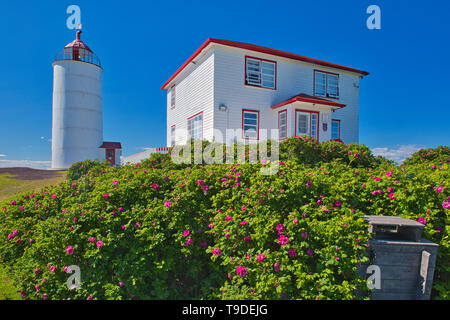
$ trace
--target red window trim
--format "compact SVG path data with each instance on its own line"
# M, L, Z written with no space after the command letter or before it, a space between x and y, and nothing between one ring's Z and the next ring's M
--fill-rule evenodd
M200 112L188 118L187 119L187 129L188 127L188 122L189 120L194 118L201 114L202 114L202 131L201 140L203 140L203 122L204 118L203 116L203 112L204 111ZM188 133L189 135L189 132Z
M309 133L309 137L313 137L311 135L311 127L312 119L311 114L313 113L317 114L317 139L319 142L319 135L320 131L319 124L320 112L308 110L299 109L295 109L295 128L294 135L297 137L303 137L301 136L297 136L297 112L311 113L310 114L310 118Z
M173 105L171 104L172 98L171 96L170 105L171 103L170 108L173 109L174 109L176 105L176 88L175 84L169 89L173 89L173 92L172 93L174 97L173 98L174 103Z
M316 96L316 95L315 92L315 82L316 72L324 73L328 75L329 74L336 75L338 78L338 89L337 87L338 96L336 97L332 97L328 96L327 88L328 84L328 76L326 77L325 96L317 96L317 97L327 98L332 99L339 100L340 95L339 84L339 79L340 75L336 73L325 71L317 69L314 69L313 80L313 96Z
M171 135L171 139L170 143L171 141L171 146L173 146L176 144L176 134L175 136L176 129L176 125L173 125L169 128L171 128L171 132L170 130ZM175 128L174 135L172 138L172 128ZM173 137L174 144L172 145L172 139Z
M282 110L278 112L278 128L280 133L280 114L282 113L286 113L286 132L285 137L284 139L280 139L279 137L279 140L283 141L287 139L288 135L288 128L287 113L287 109L283 110Z
M258 141L259 139L260 118L260 111L258 110L246 109L242 109L242 139L247 140L251 140ZM258 119L257 124L258 122L257 134L257 138L255 139L247 137L244 136L244 113L246 112L250 112L257 113Z
M255 87L265 89L273 90L277 90L277 61L270 60L246 55L245 57L244 74L244 85L247 86ZM262 85L262 73L261 76L261 85L257 86L259 85L248 84L247 81L247 60L248 58L256 60L264 61L272 63L276 64L275 65L275 75L274 88L270 88L264 87Z
M332 122L335 121L339 123L338 138L336 139L340 139L341 138L340 134L341 124L341 120L336 119L332 119ZM332 128L331 129L332 131Z

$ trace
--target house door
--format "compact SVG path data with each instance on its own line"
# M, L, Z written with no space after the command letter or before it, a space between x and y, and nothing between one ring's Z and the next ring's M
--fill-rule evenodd
M115 165L115 149L106 149L106 160L112 164L113 165Z

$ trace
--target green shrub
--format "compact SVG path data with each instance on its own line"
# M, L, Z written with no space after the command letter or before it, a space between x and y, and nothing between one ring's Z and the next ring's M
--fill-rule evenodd
M368 260L367 244L369 237L363 216L368 214L397 215L413 219L426 218L425 237L440 244L433 294L434 298L448 299L449 291L448 192L450 177L449 163L439 163L434 167L424 164L407 167L398 167L385 160L373 157L366 147L354 145L346 146L333 142L320 144L295 138L281 143L279 172L266 176L260 175L261 164L174 165L166 155L155 155L139 164L105 169L94 165L62 184L0 205L0 263L7 267L15 285L25 298L32 299L226 299L357 299L365 297L365 281L357 276L357 268ZM67 290L65 266L80 265L82 285L80 290Z
M421 149L414 153L403 162L403 165L412 165L422 163L429 163L433 165L432 163L438 164L441 163L450 163L450 148L446 146L439 146L436 148L425 149Z
M112 167L111 163L105 160L102 162L96 159L97 160L89 160L77 162L72 165L68 170L67 177L68 180L77 180L83 176L87 175L89 171L98 174L102 173L106 169Z

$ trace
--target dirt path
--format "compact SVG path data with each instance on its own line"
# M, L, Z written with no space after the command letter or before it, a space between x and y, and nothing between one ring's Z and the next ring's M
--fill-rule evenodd
M0 174L11 174L11 179L24 180L36 180L51 179L55 177L61 176L61 171L43 170L24 167L14 167L12 168L0 168Z
M66 175L66 171L60 171L42 170L23 167L18 167L14 168L0 168L0 201L13 197L18 193L27 192L34 190L38 190L49 185L55 185L64 181Z

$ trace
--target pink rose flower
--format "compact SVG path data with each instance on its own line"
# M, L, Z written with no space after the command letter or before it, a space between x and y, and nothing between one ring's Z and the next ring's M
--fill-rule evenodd
M103 241L97 241L96 246L98 247L102 247L103 245Z
M281 267L278 263L274 263L274 270L275 272L279 272Z
M258 254L257 259L258 262L263 262L266 258L267 257L263 254Z
M440 193L443 189L444 191L444 187L442 186L438 186L440 187L437 187L435 191L437 192L435 193Z
M212 249L212 254L217 255L215 256L220 256L222 253L223 252L219 249L217 248L213 248L215 249Z
M186 237L190 234L190 231L186 229L186 231L185 229L182 234L185 238Z
M278 244L282 246L287 244L289 243L289 239L285 236L284 235L280 235L278 239Z
M74 251L74 247L72 246L68 246L66 249L67 254L72 255Z
M115 179L112 183L112 185L117 185L118 183L117 179L116 181Z
M184 246L186 247L190 245L193 241L193 239L189 238L188 238L185 243Z
M248 273L245 267L241 266L238 266L236 269L236 274L242 277L245 277Z
M52 265L53 266L50 266L49 270L51 271L49 272L54 272L56 269L56 267Z
M296 249L289 249L289 256L292 257L297 257L298 254L297 253Z
M170 201L165 201L164 205L166 208L170 208L172 204L172 202Z
M109 194L107 193L106 192L103 196L106 201L109 197Z
M424 225L428 224L427 223L427 220L423 217L419 217L418 220L418 222Z

